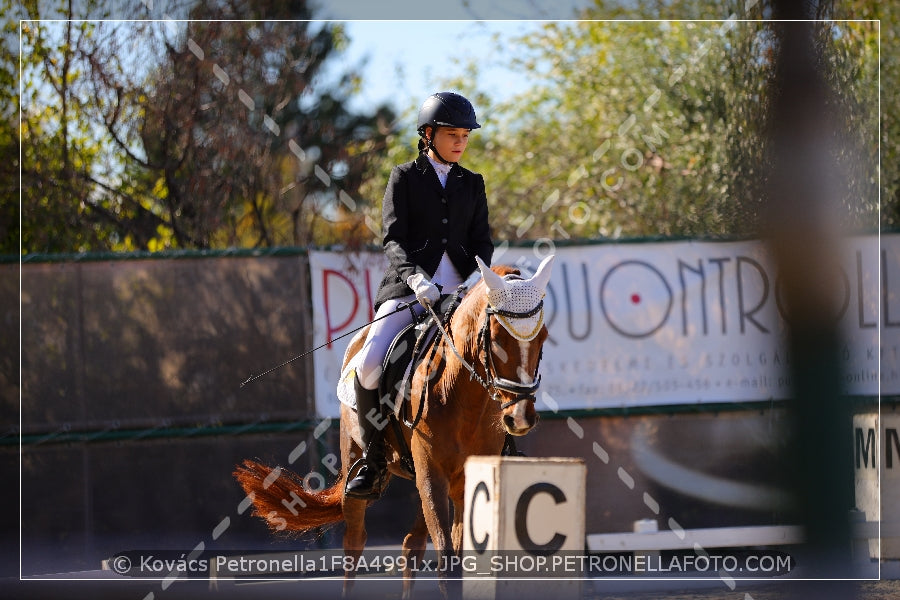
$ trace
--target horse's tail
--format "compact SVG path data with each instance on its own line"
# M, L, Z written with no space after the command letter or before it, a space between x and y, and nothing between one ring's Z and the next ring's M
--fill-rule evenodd
M302 533L343 520L342 502L343 488L343 475L330 487L317 492L309 491L301 478L296 474L281 467L270 468L249 458L236 468L233 474L254 505L254 514L264 519L273 531L288 531Z

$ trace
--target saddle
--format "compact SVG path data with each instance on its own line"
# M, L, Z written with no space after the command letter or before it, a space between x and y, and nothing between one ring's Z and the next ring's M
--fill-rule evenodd
M389 397L393 402L393 413L398 419L402 418L408 427L415 427L419 418L409 419L411 383L413 375L420 364L425 360L429 350L436 348L438 329L430 311L416 317L415 321L400 331L390 345L382 364L382 374L379 384L379 393L382 398ZM446 328L461 299L461 292L453 294L442 295L434 313L441 317L443 326Z
M397 440L401 466L413 480L415 476L414 462L400 423L401 417L405 426L414 429L421 415L423 402L415 418L411 422L408 417L412 376L431 348L436 348L437 328L434 318L429 311L415 317L414 322L404 328L395 336L390 345L382 364L382 373L379 384L379 396L383 399L387 398L392 409L387 416ZM441 296L435 314L440 315L445 328L458 305L464 292L458 289L455 294Z

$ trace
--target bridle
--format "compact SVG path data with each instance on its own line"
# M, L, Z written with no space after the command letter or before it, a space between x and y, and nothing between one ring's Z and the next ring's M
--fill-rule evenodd
M490 326L491 315L495 315L511 319L519 319L531 317L543 311L543 298L534 308L528 311L519 313L495 308L488 303L485 308L485 315L484 323L480 331L482 363L487 379L486 383L481 383L495 401L502 401L499 392L503 391L513 395L513 399L501 404L501 411L525 399L533 399L541 381L539 370L543 349L542 347L540 351L532 383L525 383L504 378L497 375L497 370L494 364ZM540 329L540 324L536 329Z
M464 359L455 346L451 337L442 324L441 320L430 305L427 307L451 350L470 374L470 378L478 382L489 394L493 401L501 402L501 411L524 400L533 399L540 385L541 377L538 373L543 352L541 348L532 383L525 383L498 376L494 362L490 329L491 316L494 315L508 319L521 319L535 316L543 310L543 298L535 307L524 312L509 311L496 308L487 303L484 310L485 317L478 335L481 362L486 377L481 377L470 363ZM514 396L510 401L502 402L501 391ZM537 326L532 339L536 336L541 326Z

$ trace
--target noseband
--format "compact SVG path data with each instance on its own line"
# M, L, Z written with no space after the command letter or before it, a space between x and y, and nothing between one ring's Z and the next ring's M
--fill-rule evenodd
M535 371L535 376L530 384L504 378L497 375L497 370L494 365L490 327L491 314L508 319L521 319L531 317L543 311L543 299L533 309L521 313L494 308L488 303L485 308L485 315L484 324L479 334L482 348L482 363L487 380L481 382L495 401L501 401L499 392L503 391L514 396L514 398L501 404L501 411L525 399L533 399L540 385L541 377L538 373L543 350L541 349ZM538 329L542 323L538 322Z

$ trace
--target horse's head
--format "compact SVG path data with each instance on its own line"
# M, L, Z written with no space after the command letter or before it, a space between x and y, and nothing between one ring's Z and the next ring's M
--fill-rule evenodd
M532 429L538 420L534 402L540 379L538 372L542 346L548 335L543 319L543 300L550 275L553 255L544 259L533 276L527 280L512 272L502 276L489 268L478 258L478 263L487 292L486 319L479 337L487 380L491 393L501 404L503 426L511 435L523 435Z

